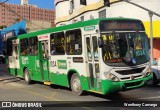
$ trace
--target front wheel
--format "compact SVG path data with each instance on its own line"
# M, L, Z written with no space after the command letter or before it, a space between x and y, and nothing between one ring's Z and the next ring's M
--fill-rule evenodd
M157 78L154 72L153 74L153 78L151 80L147 81L147 85L152 86L157 86L158 82L159 83Z
M27 83L27 84L31 84L31 79L30 78L28 69L26 68L24 71L24 78Z
M77 74L73 74L71 78L71 83L70 81L71 87L71 89L73 93L77 95L81 95L83 92L81 85L80 79L79 78Z
M158 82L159 83L157 78L155 74L153 73L152 85L155 86L157 86Z

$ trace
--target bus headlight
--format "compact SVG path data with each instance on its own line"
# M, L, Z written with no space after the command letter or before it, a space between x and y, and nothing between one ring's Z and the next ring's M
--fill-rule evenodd
M110 73L107 74L105 73L106 78L112 81L119 81L118 77L117 77L114 75Z
M152 72L151 68L148 68L147 72L150 73Z
M152 71L151 68L148 68L147 73L145 73L145 76L149 76L150 75Z

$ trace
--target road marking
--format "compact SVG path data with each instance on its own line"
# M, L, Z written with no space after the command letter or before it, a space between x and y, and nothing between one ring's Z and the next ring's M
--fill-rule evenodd
M156 97L152 97L140 98L138 99L155 99L160 98L160 96L154 96Z

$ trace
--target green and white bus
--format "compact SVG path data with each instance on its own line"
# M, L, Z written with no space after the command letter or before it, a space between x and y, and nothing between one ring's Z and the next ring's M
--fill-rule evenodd
M152 75L150 71L149 59L149 52L148 39L143 24L140 20L127 18L100 18L98 19L90 20L86 21L58 27L48 29L21 35L17 37L8 39L7 44L7 49L9 70L11 75L24 78L28 85L32 81L39 81L49 85L52 84L59 85L71 88L72 92L79 95L84 91L88 91L103 94L113 93L142 87L146 82L152 78Z

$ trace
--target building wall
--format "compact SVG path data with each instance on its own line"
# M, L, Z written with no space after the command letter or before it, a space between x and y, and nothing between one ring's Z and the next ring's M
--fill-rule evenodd
M26 31L28 32L32 32L45 29L47 28L51 28L51 22L44 21L32 20L31 21L26 23Z
M82 5L80 4L80 0L73 0L74 2L74 8L72 9L72 13L70 13L71 8L66 8L67 7L71 7L70 1L72 0L55 0L55 3L56 13L61 13L58 17L57 15L55 20L56 26L59 26L63 24L64 25L76 22L78 22L78 20L81 20L80 16L84 16L85 18L84 20L92 19L92 18L96 18L98 10L104 6L104 1L102 0L86 0L87 4L88 5ZM62 14L60 9L63 9L65 6L65 12L62 13L64 14ZM112 2L118 1L116 0L109 0ZM91 15L91 18L90 16L91 13L95 15ZM65 1L65 5L63 5L64 3ZM85 17L88 16L89 13L89 17ZM90 13L87 12L90 11Z
M3 48L4 49L6 45L5 39L9 38L7 37L12 37L27 33L36 31L48 28L51 28L51 22L44 21L30 20L30 22L27 22L26 20L22 20L24 21L18 22L16 23L11 26L8 26L7 28L0 30L0 50L1 52ZM14 33L14 35L12 36L11 32L12 33Z
M19 21L24 20L36 20L43 21L54 22L55 16L55 12L56 11L42 8L37 8L36 6L32 5L21 5L11 4L5 3L0 5L0 25L4 25L9 26L13 24L19 19Z
M5 35L9 33L12 32L14 33L14 36L18 36L18 35L27 33L26 32L26 21L24 20L22 21L17 23L13 25L1 30L0 39L0 51L2 51L2 49L5 49L6 43L4 40L3 36L4 38L4 34ZM13 36L9 36L7 35L7 37L13 37Z
M160 38L155 38L157 39L153 39L153 48L154 46L153 50L153 54L154 52L153 57L157 59L157 63L158 61L158 60L160 57L160 44L159 46L160 42Z
M69 14L69 10L70 10L70 4L69 4L69 1L65 1L57 4L57 5L55 3L56 7L55 8L57 11L56 11L56 18L58 18L63 16L67 16ZM64 6L66 6L64 7ZM65 9L64 8L65 8Z

